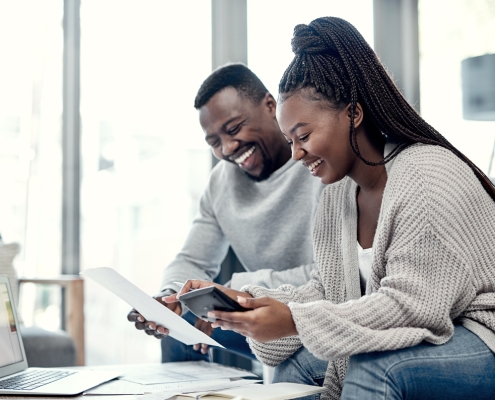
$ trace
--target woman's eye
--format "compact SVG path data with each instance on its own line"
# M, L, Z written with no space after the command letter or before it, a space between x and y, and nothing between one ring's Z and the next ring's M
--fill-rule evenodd
M290 146L292 146L293 142L291 141L287 141L287 144Z
M303 135L298 138L300 141L305 142L309 139L310 133L306 133L308 134Z

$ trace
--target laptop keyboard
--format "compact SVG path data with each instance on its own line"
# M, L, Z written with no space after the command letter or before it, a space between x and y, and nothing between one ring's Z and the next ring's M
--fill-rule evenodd
M0 380L0 389L23 390L31 390L55 381L76 373L76 371L61 371L39 370L35 370L33 371L27 371L10 378L4 380Z

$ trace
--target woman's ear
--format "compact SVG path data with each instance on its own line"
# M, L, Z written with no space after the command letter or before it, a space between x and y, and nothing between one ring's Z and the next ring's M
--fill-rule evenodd
M354 127L357 128L363 122L364 116L363 108L359 102L357 102L356 105L354 112ZM349 104L346 108L347 115L350 120L351 117L351 104Z

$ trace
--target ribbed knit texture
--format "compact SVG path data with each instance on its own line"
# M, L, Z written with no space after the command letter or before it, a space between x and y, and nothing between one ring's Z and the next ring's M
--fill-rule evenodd
M365 296L360 295L357 249L357 231L356 184L349 178L328 186L322 194L316 219L313 240L317 266L309 283L299 288L283 286L274 291L252 286L243 288L256 297L271 296L289 305L299 336L263 343L250 340L251 347L261 361L269 365L278 365L303 345L319 358L330 361L324 384L327 389L321 399L339 399L348 356L358 353L398 349L416 345L425 340L434 344L443 344L453 335L453 319L476 334L495 352L495 204L467 165L449 151L440 147L417 144L407 149L387 165L387 180L373 246L372 269Z

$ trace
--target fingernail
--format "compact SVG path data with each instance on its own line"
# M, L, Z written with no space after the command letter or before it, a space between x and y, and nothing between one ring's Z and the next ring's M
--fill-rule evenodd
M211 326L213 327L211 328L218 328L216 327L220 326L214 323L213 322Z
M196 352L199 348L199 344L198 346L197 344L193 346L193 348Z
M210 317L215 317L215 313L210 311L210 312L207 313L207 316Z
M136 319L140 322L144 322L144 318L141 316L140 316Z
M238 303L243 304L247 303L246 302L246 298L241 296L237 296L237 299Z

